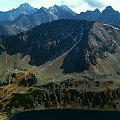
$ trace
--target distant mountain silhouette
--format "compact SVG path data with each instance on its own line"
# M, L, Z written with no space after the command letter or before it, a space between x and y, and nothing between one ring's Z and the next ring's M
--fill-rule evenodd
M6 12L4 12L0 11L0 22L7 21L12 21L18 17L19 15L24 14L32 14L37 11L37 8L35 8L31 7L28 3L23 3L25 4L21 4L18 8L10 10Z
M111 6L106 7L101 13L99 10L100 9L97 9L93 11L89 11L83 12L78 15L76 15L76 19L83 20L90 20L97 21L103 23L115 25L119 26L120 24L120 13L119 12L114 10Z
M5 21L0 23L0 35L14 35L32 28L37 26L43 23L51 22L52 21L62 19L72 19L81 20L96 21L102 23L109 24L117 26L120 26L120 14L119 12L114 10L111 6L106 7L101 13L98 8L93 11L91 11L87 10L86 12L82 12L79 14L77 14L71 10L68 6L64 5L60 6L55 5L53 6L48 8L42 7L32 14L26 14L24 13L19 15L15 20L11 21ZM30 7L31 8L28 4L23 4L19 7L22 9L25 9Z
M81 12L80 14L76 15L76 19L85 20L97 20L101 14L102 13L98 10L100 9L96 9L93 11L88 10L85 12Z
M42 7L33 14L30 15L26 14L22 14L13 21L9 22L4 22L0 23L0 26L2 26L0 29L0 34L3 35L11 35L16 34L24 30L27 30L41 24L41 23L45 23L60 19L73 19L76 14L76 13L71 10L71 9L64 5L60 6L55 5L49 8L49 9ZM16 26L16 29L13 30L13 26ZM9 28L11 28L11 32L10 29L8 31L8 27Z

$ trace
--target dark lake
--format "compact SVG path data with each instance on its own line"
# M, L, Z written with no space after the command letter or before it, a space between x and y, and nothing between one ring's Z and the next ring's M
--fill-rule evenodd
M10 120L120 120L120 112L112 112L106 111L108 112L97 111L81 110L69 110L63 109L65 110L47 110L35 111L20 113L15 114L11 116Z

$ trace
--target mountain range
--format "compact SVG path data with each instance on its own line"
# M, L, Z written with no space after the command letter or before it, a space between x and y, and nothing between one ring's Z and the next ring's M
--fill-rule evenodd
M34 13L29 15L27 14L22 14L19 16L13 21L7 22L5 21L1 23L0 24L1 27L0 32L1 35L13 35L23 31L25 31L36 26L42 24L40 23L45 23L60 19L71 19L77 14L74 12L66 6L65 5L59 6L55 5L49 8L49 9L42 7ZM27 8L26 4L24 4L24 7ZM11 28L11 32L10 30Z
M62 19L72 19L83 20L96 21L102 23L114 25L119 27L120 23L120 14L119 12L114 10L111 6L106 7L101 13L98 8L93 11L89 11L89 10L85 12L80 12L82 13L78 14L72 11L69 7L65 5L59 6L55 5L51 7L47 8L42 7L39 9L33 8L29 5L27 4L23 4L18 7L18 8L11 10L11 14L10 15L10 11L6 12L8 14L7 16L11 15L12 14L18 14L14 16L17 17L12 20L14 21L4 21L0 23L0 34L3 35L14 35L23 31L25 31L43 23L51 22L52 21ZM19 9L21 9L21 12L13 12L16 11L20 11ZM26 15L25 13L26 11ZM3 18L5 18L4 16Z
M23 3L25 4L21 4L18 8L15 9L15 8L6 12L4 12L0 11L0 22L7 21L12 21L18 17L19 15L24 14L28 14L28 15L32 14L38 10L39 9L31 7L28 3Z
M111 6L106 7L101 13L99 10L100 9L96 9L93 11L89 11L83 12L78 15L76 15L76 19L83 20L88 20L97 21L103 23L114 25L119 26L120 24L120 13L119 12L114 10Z
M107 111L109 110L116 111L120 110L120 34L119 21L117 22L120 13L114 10L110 6L101 12L97 9L94 11L88 11L83 13L77 14L70 9L66 5L59 6L55 5L47 9L47 8L42 7L35 12L27 14L21 14L16 18L12 21L4 21L0 23L0 33L2 33L0 36L0 118L6 117L5 120L12 114L19 112L34 110L69 108L77 109L102 110ZM29 4L25 4L24 8ZM115 17L111 19L113 15Z

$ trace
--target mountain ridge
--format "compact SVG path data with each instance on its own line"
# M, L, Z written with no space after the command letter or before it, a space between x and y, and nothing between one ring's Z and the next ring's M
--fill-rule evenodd
M114 10L111 6L106 7L101 13L98 8L93 11L87 10L86 12L82 12L79 14L77 14L71 10L68 6L64 5L58 6L59 5L55 5L53 6L48 8L42 7L39 9L34 13L30 15L26 14L22 14L19 16L13 21L9 22L5 21L1 23L0 22L0 26L2 26L0 32L1 35L11 35L18 34L20 32L25 31L43 23L45 23L60 19L73 19L95 21L103 23L108 24L114 25L119 27L120 25L120 14L119 12ZM10 30L11 27L11 32Z
M18 25L18 29L20 29L15 31L13 30L15 34L19 33L17 31L23 32L22 31L23 29L26 30L30 29L36 26L42 24L40 23L45 23L60 19L73 19L71 18L77 14L75 13L67 7L65 6L60 6L54 5L56 6L53 6L47 9L47 8L42 7L33 14L29 15L25 14L22 14L17 18L13 21L9 22L4 22L0 23L0 25L4 27L3 30L1 27L1 31L5 31L6 33L4 34L2 35L13 35L13 34L12 30L11 33L7 33L8 31L6 30L13 25L17 25L16 26ZM0 34L5 33L3 32L1 33ZM19 27L20 26L22 27Z
M103 23L108 24L119 26L120 24L119 20L120 22L120 13L119 12L114 10L111 6L107 6L101 13L99 10L95 11L97 10L92 11L88 11L80 13L81 14L76 15L76 19L89 20L95 21Z

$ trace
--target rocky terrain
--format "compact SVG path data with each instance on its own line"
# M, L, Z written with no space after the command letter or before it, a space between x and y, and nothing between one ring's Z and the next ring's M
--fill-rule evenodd
M48 109L61 108L88 109L107 110L120 110L120 44L120 29L107 24L103 24L96 22L80 20L66 20L62 19L48 23L45 23L32 29L13 36L0 36L0 65L1 69L0 74L0 106L1 116L10 115L14 113L32 110Z

